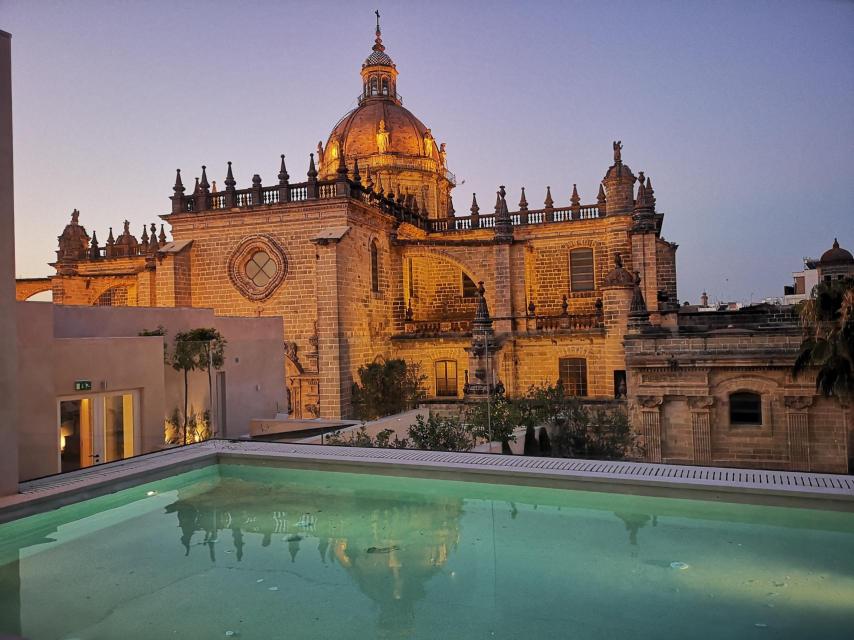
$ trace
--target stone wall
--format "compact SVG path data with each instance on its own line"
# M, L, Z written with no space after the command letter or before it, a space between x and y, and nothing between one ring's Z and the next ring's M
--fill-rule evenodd
M801 340L799 329L790 325L764 329L713 329L698 335L698 325L693 325L691 334L663 332L656 334L628 334L625 341L631 420L644 438L647 459L656 462L846 473L849 468L851 433L845 408L836 400L815 395L813 374L794 379L790 371ZM732 393L747 392L760 396L761 420L753 424L739 424L730 414ZM757 319L756 314L744 314L751 323ZM731 324L738 315L728 314ZM710 325L717 324L710 316Z
M475 284L483 280L499 346L493 355L500 378L510 394L524 394L531 385L556 383L560 357L584 357L587 363L587 386L590 397L613 398L615 371L625 370L622 344L631 290L610 294L604 286L605 278L614 268L614 255L619 252L627 269L644 261L635 257L629 214L515 226L512 241L497 242L493 228L428 233L353 199L340 197L250 207L170 214L173 245L162 249L155 264L143 256L79 262L76 275L53 277L55 297L62 304L94 304L100 292L120 284L127 287L128 304L204 307L229 316L282 316L287 357L284 378L293 399L289 412L296 417L343 417L350 413L350 392L359 368L379 358L400 357L419 363L428 379L429 394L436 394L435 364L439 359L457 362L458 392L461 396L469 359L465 350L471 341L463 325L447 328L445 321L473 319L477 299L461 295L464 272ZM594 250L594 290L570 291L570 251L581 246ZM244 268L258 248L276 256L276 272L269 287L248 284ZM413 322L438 322L428 336L408 335L407 309L411 304ZM372 289L371 244L378 248L378 292ZM653 291L659 286L655 269L644 272Z

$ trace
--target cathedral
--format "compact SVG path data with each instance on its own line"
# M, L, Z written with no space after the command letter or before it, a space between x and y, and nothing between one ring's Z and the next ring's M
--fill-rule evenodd
M209 308L224 316L281 316L287 360L283 378L289 397L288 414L296 418L341 418L351 414L351 389L359 367L380 359L399 358L418 363L427 380L427 396L437 401L476 398L499 386L510 395L523 395L533 384L560 383L572 394L596 400L626 396L627 384L624 338L633 323L660 324L662 314L677 307L675 256L677 245L664 239L651 179L623 162L623 144L615 141L607 151L612 157L593 201L584 204L575 185L568 203L555 202L548 185L522 191L519 203L509 204L504 186L497 187L492 210L472 196L469 212L456 212L452 193L456 185L444 143L404 105L398 90L398 69L386 50L378 23L373 48L361 66L362 90L355 108L343 116L308 159L306 176L294 179L282 155L277 180L264 185L258 173L239 188L230 162L219 190L203 165L200 177L186 187L179 169L172 189L171 210L140 229L125 221L120 233L87 231L76 209L61 235L52 277L18 281L19 300L41 290L52 290L54 304Z

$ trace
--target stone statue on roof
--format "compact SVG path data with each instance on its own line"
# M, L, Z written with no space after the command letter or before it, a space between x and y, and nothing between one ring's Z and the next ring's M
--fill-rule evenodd
M385 153L388 151L390 142L390 132L386 128L384 119L380 119L378 126L378 131L376 135L378 149L379 153Z
M622 145L621 141L613 141L614 160L615 164L622 163L621 156Z

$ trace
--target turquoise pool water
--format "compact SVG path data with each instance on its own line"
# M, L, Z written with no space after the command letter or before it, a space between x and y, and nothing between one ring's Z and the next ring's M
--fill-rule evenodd
M854 514L623 495L221 464L0 526L0 632L41 639L284 638L484 638L671 639L698 638L850 638L854 624Z

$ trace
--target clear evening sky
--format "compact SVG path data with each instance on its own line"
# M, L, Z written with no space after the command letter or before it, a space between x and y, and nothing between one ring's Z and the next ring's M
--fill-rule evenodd
M705 288L713 299L755 299L780 294L804 256L819 256L838 235L841 244L854 252L854 2L739 2L397 2L380 5L384 41L400 72L398 87L406 105L447 145L449 167L463 183L454 192L456 212L466 215L473 190L488 210L498 185L506 184L512 204L524 185L532 207L539 205L549 184L557 203L566 205L575 182L585 203L594 202L598 185L612 159L611 140L623 140L623 161L652 177L666 238L678 243L679 298L695 301ZM117 235L126 218L135 234L168 210L175 169L181 167L188 189L204 164L220 185L230 159L240 188L249 186L252 173L260 173L266 185L275 182L280 152L286 154L292 181L304 179L309 153L353 104L360 89L359 68L373 43L375 2L131 2L0 0L0 29L12 32L17 263L18 276L48 275L58 236L74 207L81 210L81 222L103 242L111 225Z

